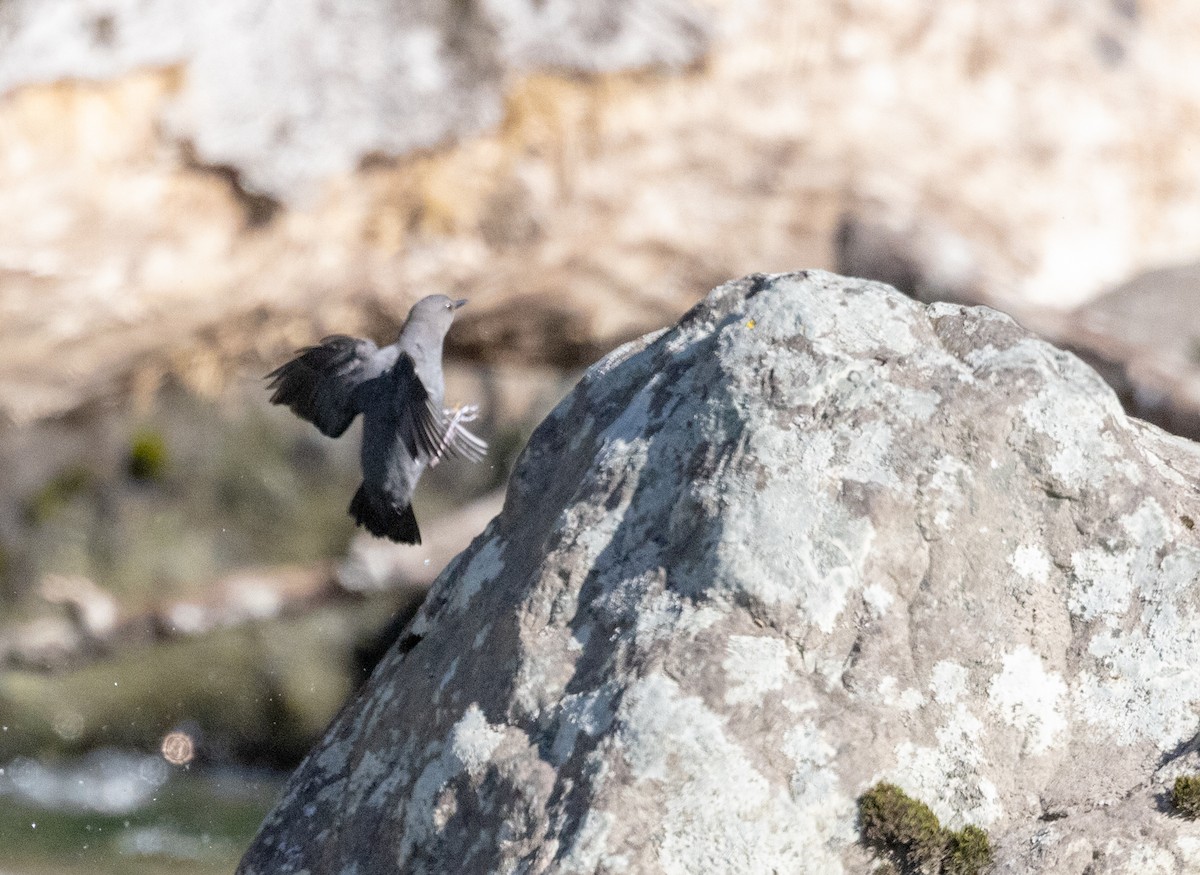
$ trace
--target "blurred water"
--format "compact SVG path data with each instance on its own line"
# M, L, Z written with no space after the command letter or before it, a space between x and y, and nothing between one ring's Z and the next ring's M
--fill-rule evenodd
M274 800L283 779L279 773L237 769L203 769L175 767L158 757L135 752L108 749L95 751L72 762L50 762L22 756L0 767L0 871L7 875L166 875L205 875L231 872Z
M80 812L95 812L114 815L129 813L147 804L168 779L168 767L162 758L113 750L98 750L90 753L77 762L64 764L49 764L27 757L18 757L0 769L0 795L9 795L24 803L52 810Z
M117 847L123 855L154 856L183 861L201 861L234 856L244 850L226 838L216 840L209 834L191 835L169 827L153 826L129 830L116 840Z

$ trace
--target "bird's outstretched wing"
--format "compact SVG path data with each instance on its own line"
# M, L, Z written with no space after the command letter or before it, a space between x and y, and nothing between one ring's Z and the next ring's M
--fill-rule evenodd
M396 406L398 434L412 458L436 459L441 455L445 432L445 424L440 410L435 406L426 389L416 372L414 361L408 353L401 352L392 370L393 389L392 393Z
M302 349L296 357L266 376L273 393L270 402L288 406L295 414L312 423L327 436L338 437L347 429L359 411L354 401L354 392L362 383L379 375L385 368L379 349L372 341L341 335L333 335L323 339L320 344Z

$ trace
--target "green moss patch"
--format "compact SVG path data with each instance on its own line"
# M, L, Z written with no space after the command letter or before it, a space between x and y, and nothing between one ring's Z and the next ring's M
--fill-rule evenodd
M1200 775L1176 777L1172 792L1172 804L1178 813L1190 819L1200 818Z
M976 826L968 826L958 831L944 829L929 805L910 797L894 784L878 783L858 799L860 832L864 843L889 857L899 872L910 875L975 875L985 869L992 859L992 851L987 834Z

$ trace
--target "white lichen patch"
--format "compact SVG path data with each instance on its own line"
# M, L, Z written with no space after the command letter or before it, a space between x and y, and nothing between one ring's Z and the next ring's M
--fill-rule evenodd
M1176 846L1179 850L1181 861L1190 871L1200 871L1200 836L1188 835L1184 834L1176 837Z
M1098 545L1072 554L1072 580L1068 595L1068 609L1083 620L1088 621L1101 617L1115 623L1128 609L1136 586L1136 555L1128 551L1113 553Z
M432 697L432 702L436 704L440 703L442 693L455 676L460 662L461 657L456 656L452 661L440 680Z
M652 378L644 383L640 389L626 405L620 414L600 435L602 443L598 456L604 454L621 455L632 450L636 453L644 454L647 434L651 433L652 404L656 394L658 378Z
M861 569L845 566L832 568L822 574L815 562L808 562L806 569L806 587L803 593L802 607L815 626L826 634L832 633L836 622L845 609L850 593L860 581L859 573Z
M928 505L934 525L943 530L948 529L957 517L957 511L965 504L965 490L974 478L972 470L960 460L948 455L940 457L935 461L932 472L920 491Z
M785 698L780 703L786 710L795 715L802 714L819 709L819 705L813 700L798 701L791 698Z
M929 686L934 698L939 704L946 705L954 704L966 692L969 678L969 674L966 668L951 661L945 660L939 662L933 667Z
M829 744L824 735L810 719L787 731L784 736L782 751L793 763L790 785L793 801L805 809L819 809L825 799L839 797L841 793L838 776L833 766L837 752L836 748Z
M943 400L940 394L931 390L923 390L901 386L895 386L890 394L889 400L892 404L890 412L895 415L899 415L909 420L919 422L928 421L937 411Z
M573 755L578 737L581 733L593 738L610 729L614 715L613 701L619 687L611 681L598 689L580 693L569 694L563 697L558 717L558 730L551 748L551 759L557 765L564 763Z
M1033 755L1041 755L1057 744L1067 728L1067 685L1058 673L1046 671L1041 659L1027 647L1022 646L1003 657L1001 670L992 679L988 687L988 703L1004 722L1021 730L1025 735L1024 752Z
M1195 654L1199 652L1196 627L1200 619L1189 611L1186 622L1165 629L1152 627L1150 636L1137 629L1120 634L1103 631L1094 636L1087 651L1100 662L1099 671L1082 671L1073 686L1076 712L1090 724L1104 727L1117 744L1132 744L1147 739L1165 750L1195 735L1195 713L1200 701L1200 665L1196 664ZM1177 652L1186 651L1183 641L1187 641L1193 658L1181 659Z
M790 664L792 648L784 641L774 637L734 635L728 639L725 659L722 664L726 672L727 686L725 701L729 704L760 703L767 693L781 688L794 677Z
M491 727L477 704L472 703L452 729L450 749L466 771L473 775L478 773L486 764L494 751L503 739L503 732Z
M626 871L628 863L621 856L606 853L610 833L619 820L613 813L590 807L586 813L580 828L571 834L558 871L566 875L591 875L599 871L618 873Z
M432 744L423 753L428 760L413 784L399 811L403 824L397 863L401 868L407 863L414 849L429 841L438 832L439 810L444 814L446 800L442 798L442 792L449 782L463 773L478 775L490 760L491 755L503 740L504 732L490 726L478 704L472 703L450 730L444 742Z
M897 707L905 711L913 711L925 705L925 698L918 690L907 688L900 692L897 677L886 675L879 679L876 693L878 700L888 707Z
M1124 875L1177 875L1180 871L1177 859L1168 849L1146 843L1138 843L1131 846L1118 839L1113 839L1106 847L1106 855L1121 862L1119 871Z
M1018 410L1029 428L1048 437L1056 447L1049 457L1050 472L1062 483L1100 487L1116 472L1129 476L1126 466L1115 467L1111 461L1122 455L1122 449L1110 431L1114 411L1098 401L1095 395L1076 391L1067 393L1059 383L1054 389L1046 389L1023 403Z
M458 807L456 795L444 788L434 809L433 824L435 831L440 832L444 830L449 822L457 812Z
M738 875L776 871L818 873L842 873L838 848L853 841L853 803L833 785L811 795L775 786L756 769L730 732L725 718L707 708L701 698L685 694L674 681L661 674L651 674L628 689L618 714L619 744L635 782L660 782L673 788L659 811L661 820L654 832L661 870L668 875L692 875L697 872ZM797 737L790 748L811 778L825 768L814 761L825 755L811 737Z
M1001 816L1002 810L997 789L984 772L988 764L983 754L983 724L962 702L950 709L946 721L935 732L936 746L921 746L909 741L901 742L895 749L896 766L879 779L895 782L912 796L930 805L943 824L955 829L967 822L987 826Z
M863 588L863 600L875 618L882 618L895 601L895 596L880 584L876 583Z
M867 412L885 421L907 428L911 423L928 421L937 411L943 400L941 395L935 391L915 388L889 381L890 370L872 361L853 361L843 365L843 383L836 386L838 410Z
M1009 557L1009 564L1020 577L1033 582L1043 584L1048 582L1051 569L1050 557L1038 545L1020 545Z
M911 330L918 304L897 300L893 290L881 284L863 283L855 295L849 296L832 291L829 299L812 293L811 286L823 284L836 288L843 280L825 272L812 270L804 277L784 277L775 281L774 295L751 299L745 312L773 339L803 335L817 348L835 356L863 356L885 349L900 355L908 355L916 351L921 343ZM779 307L780 296L788 296L788 307Z
M846 447L842 455L843 463L841 473L845 480L876 484L887 487L895 487L900 484L895 465L890 457L894 436L893 427L880 419L856 427L841 436Z
M835 474L830 471L820 440L790 451L793 456L800 455L802 461L794 467L776 472L762 487L726 509L718 549L718 585L741 590L755 600L769 606L796 606L820 630L829 634L845 609L851 593L862 585L862 575L873 538L873 528L868 518L850 516L843 506L829 501L822 486ZM750 438L769 447L782 431L765 425Z
M1105 628L1094 634L1087 651L1097 661L1096 669L1081 672L1072 687L1077 713L1091 724L1107 729L1117 743L1128 744L1147 738L1166 751L1195 733L1195 714L1200 701L1200 617L1192 594L1200 568L1200 553L1191 548L1180 548L1163 559L1156 573L1138 590L1142 606L1140 627L1131 629Z
M568 647L572 637L560 627L547 627L533 634L538 638L536 644L520 655L516 668L508 668L513 682L511 701L514 713L532 717L539 714L559 700L572 672L572 659L575 655Z
M1148 500L1135 511L1122 519L1121 524L1128 537L1128 544L1114 545L1101 544L1072 554L1072 577L1068 595L1068 609L1085 620L1102 618L1110 625L1115 624L1128 611L1134 593L1147 594L1156 587L1157 569L1156 555L1169 536L1168 524L1164 513L1156 502Z
M726 615L715 606L704 604L699 605L670 589L651 593L640 600L633 612L636 646L643 649L651 647L655 642L665 640L679 640L690 638L711 627Z
M505 543L501 538L493 538L478 549L458 578L450 609L457 614L463 612L475 596L485 585L498 579L504 568L502 559Z

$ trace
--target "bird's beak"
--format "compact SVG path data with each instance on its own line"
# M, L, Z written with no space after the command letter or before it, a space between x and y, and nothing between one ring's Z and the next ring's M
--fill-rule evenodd
M455 301L454 302L454 309L458 309L462 307L468 303L468 299L460 299Z

